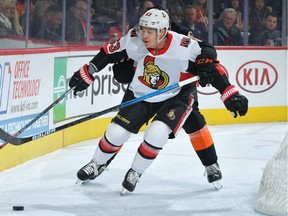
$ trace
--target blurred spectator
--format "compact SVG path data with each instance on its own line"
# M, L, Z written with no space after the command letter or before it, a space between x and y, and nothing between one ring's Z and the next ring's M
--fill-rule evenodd
M272 8L271 7L266 5L266 1L264 0L253 0L250 9L249 21L250 23L250 31L249 29L250 34L256 34L254 33L260 30L258 28L262 26L264 23L265 17L268 13L272 12Z
M225 8L228 8L228 1L226 0L214 0L213 3L213 15L214 19L219 19L219 18L221 14Z
M52 3L56 1L54 0L30 0L29 20L29 25L30 27L31 23L37 22L43 18L44 12L50 5L54 4L58 4L58 2L54 3ZM26 10L20 18L21 22L21 24L25 30L26 24Z
M138 22L138 9L137 11L138 4L138 0L129 0L131 1L127 1L127 11L130 11L127 14L128 19L129 17L130 22L129 26L135 26Z
M254 35L251 35L251 45L262 46L281 46L281 33L278 29L277 31L278 18L276 13L268 13L265 18L264 23Z
M192 5L194 1L195 0L183 0L184 5Z
M130 22L129 26L133 27L138 24L139 20L139 19L147 9L155 6L153 2L148 0L142 1L141 1L139 5L138 1L131 0L127 2L127 17L129 18ZM133 11L132 13L130 12Z
M16 3L16 9L19 17L20 17L24 14L25 10L25 0L17 0Z
M166 0L167 10L168 8L170 19L173 21L177 23L179 23L183 20L184 16L184 6L185 6L182 0Z
M196 9L196 22L198 22L202 24L203 27L207 32L208 28L208 9L207 0L195 0L193 5Z
M144 13L145 12L150 8L154 7L155 6L153 2L148 0L143 1L141 4L140 2L139 8L138 21L139 19Z
M274 14L275 12L278 17L278 20L281 19L282 15L282 1L284 0L266 0L266 5L271 7ZM278 24L279 28L280 27L279 25L279 21Z
M99 16L109 17L113 19L118 16L122 16L122 1L116 0L93 0L92 6L93 4L93 9L95 9L95 12L99 18ZM128 11L127 13L129 13Z
M3 0L0 0L0 13L4 12L3 11Z
M30 10L32 9L33 13L32 11L31 18L36 19L41 19L41 17L42 17L44 13L48 6L49 7L51 5L56 4L57 6L58 2L57 0L32 0L30 3L30 7L32 6L32 8ZM32 5L31 4L32 2Z
M62 14L63 16L62 9L57 5L49 5L44 12L43 16L41 19L35 20L31 23L30 28L30 35L33 39L34 38L42 39L50 41L61 41L61 36L62 36L61 32L62 28L61 29L62 19Z
M87 1L85 0L73 0L72 4L67 12L66 17L66 19L65 38L67 42L84 42L86 33L85 30L82 25L81 20L85 16L87 16Z
M237 16L235 25L241 30L239 31L243 31L243 26L244 28L243 21L243 7L242 0L229 0L228 4L228 8L233 8L237 12Z
M84 9L86 4L86 13L81 13L81 23L84 30L84 36L83 40L86 41L87 27L87 21L88 15L87 11L88 9L87 0L85 5L82 5L82 6ZM93 40L94 39L92 25L90 25L90 40ZM90 22L91 24L92 15L96 16L95 13L95 11L91 9L92 10L90 14Z
M21 24L20 26L19 17L16 8L16 1L14 0L2 0L1 6L0 19L0 35L8 35L23 36L23 30Z
M226 8L222 13L219 18L219 20L215 23L214 27L214 31L213 38L214 45L221 45L230 46L243 45L243 39L240 32L239 28L237 28L235 24L237 17L237 12L232 8Z
M24 33L26 30L26 10L23 11L23 6L21 2L22 1L18 1L17 9L19 16L20 25L22 26L23 30ZM31 20L35 10L35 4L37 0L30 0L29 18ZM22 0L24 1L26 0ZM25 7L25 4L24 5Z
M207 41L208 37L208 35L207 33L201 24L195 21L196 17L196 9L191 5L187 5L184 9L184 20L179 24L192 30L193 36L204 41Z
M119 16L117 19L116 24L117 24L116 26L112 26L109 30L109 35L110 41L114 41L117 40L122 37L122 26L123 28L122 16ZM125 32L127 33L130 27L129 21L130 20L126 19Z

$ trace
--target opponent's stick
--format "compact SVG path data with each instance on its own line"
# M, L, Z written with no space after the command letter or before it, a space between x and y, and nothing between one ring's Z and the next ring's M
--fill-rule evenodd
M56 100L40 113L24 126L17 132L14 135L14 137L17 137L19 135L30 126L44 115L52 108L62 100L74 89L74 87L69 89ZM0 150L6 146L9 142L4 142L4 143L0 145ZM7 133L0 128L0 130L7 134ZM4 138L3 140L5 141Z
M115 111L121 108L123 108L142 101L146 99L150 98L168 91L175 89L177 89L183 86L196 81L199 80L199 76L195 76L195 77L190 78L180 82L164 88L142 96L122 103L118 105L109 108L102 111L96 112L91 114L87 116L71 122L60 126L34 135L29 137L19 138L9 134L0 128L0 139L4 140L6 142L10 143L14 145L21 145L30 141L39 139L46 136L59 131L70 127L75 125L92 119L108 113L112 111Z

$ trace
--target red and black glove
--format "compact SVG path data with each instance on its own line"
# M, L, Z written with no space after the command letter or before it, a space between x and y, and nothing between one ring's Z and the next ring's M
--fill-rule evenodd
M90 74L89 74L88 70L88 66L86 63L85 65L81 67L78 71L75 72L71 78L69 83L69 87L71 88L75 87L74 91L74 95L76 95L80 92L86 89L94 82L95 78Z
M202 54L198 56L195 62L196 71L200 78L200 80L198 81L201 86L204 87L208 84L212 83L214 79L215 76L217 76L217 71L215 67L215 59L211 57L204 55L203 56Z
M221 99L225 105L225 106L232 114L235 119L239 113L240 116L244 116L247 113L248 109L248 100L245 96L241 95L234 85L229 85L224 91L221 96Z

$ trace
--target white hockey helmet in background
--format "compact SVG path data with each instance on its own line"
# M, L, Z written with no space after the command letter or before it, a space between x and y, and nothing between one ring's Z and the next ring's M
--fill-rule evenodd
M146 27L153 28L157 29L157 33L160 34L162 29L165 28L167 29L168 31L170 22L168 13L166 11L153 8L147 11L140 17L139 24L142 27Z

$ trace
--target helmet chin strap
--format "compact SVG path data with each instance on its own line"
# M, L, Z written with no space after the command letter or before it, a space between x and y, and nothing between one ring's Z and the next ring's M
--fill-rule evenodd
M161 33L162 32L158 33L157 38L157 42L150 48L154 48L156 46L166 37L167 33L167 29L165 29L166 31L164 35L160 38L159 38Z

